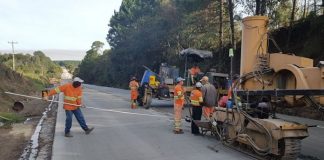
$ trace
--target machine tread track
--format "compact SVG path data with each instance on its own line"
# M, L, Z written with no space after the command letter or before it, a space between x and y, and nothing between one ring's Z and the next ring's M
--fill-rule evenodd
M255 159L260 160L296 160L298 157L300 153L301 149L301 139L287 138L283 140L284 146L282 149L282 156L270 156L272 155L265 156L261 156L255 153L256 152L251 152L252 149L249 149L245 148L246 146L243 147L239 145L232 145L224 143L225 146L234 150L238 151L247 155Z
M282 152L283 152L281 159L284 160L293 160L297 159L300 153L301 149L301 140L299 139L289 138L285 138L284 141L284 148L282 148Z

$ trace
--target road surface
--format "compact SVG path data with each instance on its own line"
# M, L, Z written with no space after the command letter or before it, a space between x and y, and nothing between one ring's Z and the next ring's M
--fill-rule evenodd
M83 109L86 120L89 126L95 126L94 132L89 135L85 135L74 118L72 130L73 138L68 138L64 137L64 127L65 113L61 106L59 108L52 156L54 160L86 160L90 159L99 160L178 160L195 160L199 159L206 160L236 160L252 159L252 158L237 151L228 148L212 137L206 136L195 136L190 133L190 123L183 122L184 135L176 135L172 133L173 124L172 123L172 102L164 101L153 101L155 108L147 110L144 109L130 110L129 91L125 90L104 87L85 85L84 94L84 103L89 107L101 108L100 110L87 108ZM324 159L324 154L322 153L324 146L324 129L314 128L310 129L311 136L303 141L302 155L310 155L319 159ZM317 121L307 120L307 124L312 124ZM284 116L284 118L290 119L295 117ZM297 119L301 121L306 121L306 119ZM319 121L317 123L324 123Z
M139 115L111 112L86 108L82 110L89 126L94 126L95 130L90 135L85 135L78 125L75 119L73 121L72 133L75 137L69 138L64 137L64 121L65 117L63 108L59 106L53 149L53 160L87 160L91 159L96 160L181 160L195 160L199 159L208 160L236 160L241 159L246 160L251 158L241 153L225 147L219 142L212 137L194 136L189 131L190 127L188 123L183 122L185 134L181 135L176 135L172 133L172 118L165 114L151 109L147 110L144 109L130 110L129 92L125 90L114 89L90 86L84 89L84 102L87 106L105 109L112 109L115 111L130 112L139 114Z

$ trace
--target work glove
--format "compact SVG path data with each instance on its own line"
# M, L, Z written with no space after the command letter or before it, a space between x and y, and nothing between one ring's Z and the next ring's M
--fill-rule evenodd
M43 90L42 93L42 98L44 101L48 101L49 100L48 97L48 91L47 90Z
M48 96L45 96L41 98L45 101L48 101L48 99L49 101Z

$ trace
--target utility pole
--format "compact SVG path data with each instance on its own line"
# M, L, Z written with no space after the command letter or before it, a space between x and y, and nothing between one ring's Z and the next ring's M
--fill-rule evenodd
M14 50L14 44L18 44L18 42L10 41L12 42L7 42L12 45L12 50L13 64L13 69L15 72L15 62L14 53L15 55Z

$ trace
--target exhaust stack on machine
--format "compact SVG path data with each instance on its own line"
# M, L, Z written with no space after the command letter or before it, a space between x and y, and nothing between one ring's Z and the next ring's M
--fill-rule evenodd
M243 19L242 24L242 35L241 56L241 67L240 74L241 76L248 73L252 72L256 69L256 65L260 62L258 62L258 57L267 57L268 55L268 51L267 53L268 48L267 41L268 35L267 37L268 18L264 16L253 16L251 17L247 17Z

